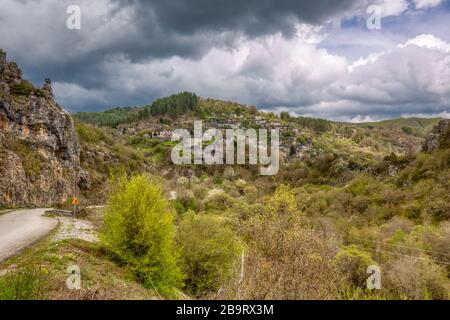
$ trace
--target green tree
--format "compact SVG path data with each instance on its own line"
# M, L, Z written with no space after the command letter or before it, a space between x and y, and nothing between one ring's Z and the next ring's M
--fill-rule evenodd
M144 175L139 175L128 179L124 177L118 178L106 210L104 227L101 233L101 239L104 245L122 261L130 265L138 279L148 287L155 287L159 292L170 296L174 294L174 289L182 286L183 278L181 271L178 265L178 254L174 246L174 212L167 200L163 197L161 185Z
M291 117L289 113L290 112L286 112L284 111L280 113L280 118L283 120L289 120Z

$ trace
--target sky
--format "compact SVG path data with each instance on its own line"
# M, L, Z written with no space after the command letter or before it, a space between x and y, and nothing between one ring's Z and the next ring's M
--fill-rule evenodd
M235 101L273 112L288 111L294 115L310 116L342 121L361 122L410 116L450 118L450 0L167 0L0 0L0 47L8 52L8 59L18 63L26 78L41 86L44 78L51 78L56 100L70 112L97 111L119 106L147 105L157 98L183 91L192 91L200 96ZM67 22L74 22L73 11L66 12L71 4L80 7L79 29L67 28ZM372 26L379 20L379 28L367 27Z

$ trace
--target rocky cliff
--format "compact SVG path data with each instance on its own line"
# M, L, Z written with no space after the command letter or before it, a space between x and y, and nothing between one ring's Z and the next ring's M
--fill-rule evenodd
M450 148L450 118L442 120L436 125L428 136L423 144L422 149L425 152L432 152L441 149Z
M80 147L71 116L59 105L54 101L50 80L46 79L42 88L37 88L22 78L22 74L16 63L7 61L5 52L0 49L0 206L6 207L37 206L46 206L61 203L78 192L78 184L82 184L83 173L80 166Z

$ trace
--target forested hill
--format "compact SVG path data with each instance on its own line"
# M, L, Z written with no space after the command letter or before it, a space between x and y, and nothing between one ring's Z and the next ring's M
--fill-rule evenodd
M139 107L119 107L100 112L80 112L74 116L84 122L99 126L116 127L121 124L126 124L140 120L144 120L156 116L167 115L172 116L176 116L190 111L194 113L197 109L199 99L196 94L188 92L184 92L177 94L155 100L152 104Z
M160 117L176 118L180 116L185 116L203 119L227 119L234 117L238 117L242 119L253 118L257 115L270 119L274 119L279 117L271 113L267 113L259 112L255 106L251 106L240 104L235 102L206 98L201 98L194 93L185 92L157 99L152 103L148 105L137 107L118 107L104 111L98 112L78 112L75 117L83 122L102 127L108 127L115 128L120 125L128 124L139 121L143 121ZM332 122L327 120L303 117L291 117L288 112L282 112L280 116L281 120L293 123L320 131L324 131L329 130Z
M370 122L358 124L340 123L322 119L303 117L296 117L292 116L287 112L283 112L278 116L271 113L259 112L255 106L248 106L234 102L200 97L194 93L188 92L183 92L169 96L157 99L149 105L129 107L118 107L99 112L82 112L76 113L74 117L84 122L101 127L107 127L114 128L135 122L164 117L173 119L182 116L204 119L216 118L219 119L225 119L236 116L242 118L253 117L257 114L269 119L275 119L277 116L282 121L294 124L320 132L325 132L331 129L333 124L342 127L354 127L368 129L374 132L401 132L405 134L424 138L423 137L439 122L440 118L402 118L387 120L376 122Z

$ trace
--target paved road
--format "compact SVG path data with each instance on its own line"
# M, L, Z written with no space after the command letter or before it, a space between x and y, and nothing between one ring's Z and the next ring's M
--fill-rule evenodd
M57 224L57 220L47 217L42 216L47 209L26 209L11 212L0 215L0 261L1 261L16 254L21 250L33 244L52 230Z

